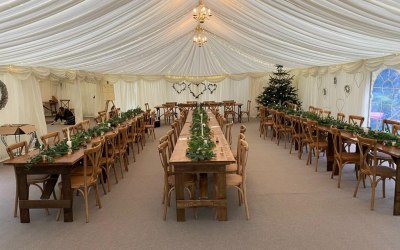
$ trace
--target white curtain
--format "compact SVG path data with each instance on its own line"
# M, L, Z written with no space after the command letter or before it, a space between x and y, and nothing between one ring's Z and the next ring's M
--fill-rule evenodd
M8 91L8 102L5 108L0 110L0 125L11 124L31 124L35 126L38 138L43 134L47 133L47 131L42 104L42 99L39 84L35 78L31 76L21 77L20 78L10 74L0 74L0 79L6 84ZM0 142L0 159L4 159L7 155L4 144ZM7 136L6 140L8 144L16 143L15 142L14 136ZM29 136L22 136L20 140L25 140L29 141Z

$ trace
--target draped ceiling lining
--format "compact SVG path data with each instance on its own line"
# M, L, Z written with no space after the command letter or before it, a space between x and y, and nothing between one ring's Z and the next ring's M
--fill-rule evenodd
M63 69L58 72L57 77L70 72L66 78L77 77L85 72L92 72L88 78L94 80L98 79L98 73L109 75L160 76L170 79L198 79L202 76L215 76L213 81L220 81L227 77L242 76L249 73L274 71L274 64L283 64L287 69L311 68L319 66L340 65L371 58L376 58L398 53L400 49L400 2L392 0L334 0L312 1L289 0L285 1L237 0L204 0L204 4L213 11L213 16L203 24L209 40L205 47L199 48L192 44L193 31L196 25L192 17L192 9L198 5L198 0L129 0L109 1L87 0L39 1L22 1L1 1L0 6L0 65L12 65L25 66L39 74L47 68Z

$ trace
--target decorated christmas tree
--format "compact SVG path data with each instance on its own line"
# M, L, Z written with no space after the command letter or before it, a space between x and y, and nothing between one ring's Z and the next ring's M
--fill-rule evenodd
M287 102L299 105L300 107L301 103L298 98L297 91L292 85L293 77L288 72L284 70L282 65L276 65L278 71L273 73L272 77L271 75L269 81L269 86L265 87L263 92L258 96L256 100L258 104L265 106L277 105L281 105Z

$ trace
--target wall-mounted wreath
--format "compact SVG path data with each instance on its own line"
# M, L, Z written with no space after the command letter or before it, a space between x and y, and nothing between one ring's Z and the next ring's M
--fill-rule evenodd
M349 86L348 84L344 86L344 90L346 94L348 94L352 91L351 90L350 84Z
M207 90L207 87L205 83L201 82L202 83L189 83L188 88L190 92L193 96L194 97L197 99ZM197 94L193 92L192 87L194 85L196 85L197 88L202 88Z
M185 90L186 90L186 88L187 86L185 82L180 82L182 83L173 83L173 85L172 85L175 91L179 94Z
M5 107L8 101L8 92L7 87L0 79L0 95L1 93L0 102L0 110Z

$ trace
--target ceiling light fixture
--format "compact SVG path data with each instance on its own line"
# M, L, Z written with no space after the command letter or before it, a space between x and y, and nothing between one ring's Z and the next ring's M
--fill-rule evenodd
M193 10L193 18L199 22L200 23L204 23L205 19L206 19L212 16L211 11L210 9L203 5L203 4L202 0L199 0L199 5L195 8Z
M193 43L200 47L204 46L207 42L207 38L204 33L205 33L203 28L202 28L199 23L195 29L193 40Z

